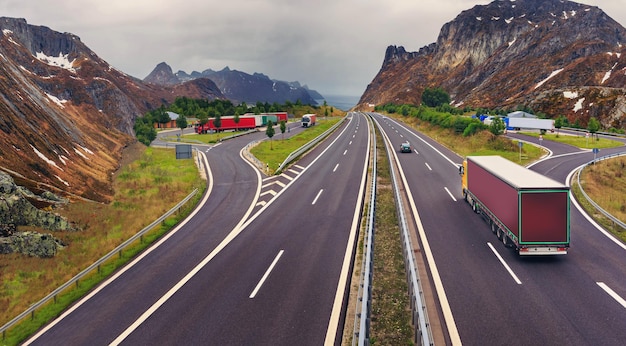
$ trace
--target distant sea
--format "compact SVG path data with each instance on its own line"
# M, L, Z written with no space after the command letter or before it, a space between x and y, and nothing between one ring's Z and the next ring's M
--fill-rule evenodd
M328 105L332 106L341 110L346 111L350 109L355 106L359 102L360 96L333 95L324 95L325 98L321 100L316 100L319 105L323 105L325 99Z

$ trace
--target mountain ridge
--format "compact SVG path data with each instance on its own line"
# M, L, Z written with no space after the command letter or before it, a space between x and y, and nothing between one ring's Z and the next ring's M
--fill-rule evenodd
M112 67L80 41L77 35L57 32L47 27L28 24L24 18L0 17L0 111L3 115L0 119L0 168L14 176L56 188L68 194L103 202L112 199L111 173L119 168L122 149L134 140L133 126L135 118L168 102L173 102L176 96L225 98L211 81L191 81L180 86L168 87L149 85Z
M299 82L288 82L272 79L262 73L255 72L251 74L226 67L219 71L207 69L200 72L194 71L190 74L181 70L175 73L167 63L161 61L143 81L150 84L171 86L202 78L206 78L212 80L226 97L235 103L245 102L250 103L262 102L275 103L284 103L288 101L294 103L299 101L305 104L317 104L316 100L324 99L318 92L305 86L301 86Z
M506 1L496 0L487 5L478 5L461 13L453 20L443 25L436 42L423 47L417 52L406 52L403 47L388 46L382 66L359 101L360 106L393 102L420 104L422 91L427 87L443 87L451 96L454 105L490 108L528 106L549 116L566 115L571 122L585 126L590 117L597 117L604 127L626 128L624 113L626 109L626 49L623 45L626 40L626 30L597 7L568 1L552 0L528 0Z

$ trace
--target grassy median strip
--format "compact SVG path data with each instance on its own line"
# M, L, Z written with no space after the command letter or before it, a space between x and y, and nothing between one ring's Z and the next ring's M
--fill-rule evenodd
M382 138L377 129L377 140L378 144L376 214L375 229L374 258L370 338L370 344L375 345L408 345L413 344L413 329L411 325L411 316L408 292L399 223L396 212L395 200L390 177L389 161L384 147Z
M176 160L174 150L150 148L134 146L133 151L124 154L136 158L117 173L114 180L115 197L109 204L80 201L74 201L58 212L77 223L83 230L76 232L57 232L53 235L68 245L53 258L46 259L34 258L16 254L0 256L1 279L0 298L1 324L3 325L70 279L169 210L196 188L200 190L196 197L185 205L183 209L132 245L119 256L103 265L99 272L95 272L58 296L56 301L37 311L32 318L28 318L7 333L1 344L6 345L17 344L90 290L118 268L130 260L189 214L201 197L206 185L205 181L200 178L193 160Z
M290 154L306 144L327 130L342 119L339 117L319 117L315 126L309 128L297 135L283 140L279 129L274 135L271 140L266 140L260 143L250 151L255 157L268 166L269 170L269 175L273 174L280 165Z

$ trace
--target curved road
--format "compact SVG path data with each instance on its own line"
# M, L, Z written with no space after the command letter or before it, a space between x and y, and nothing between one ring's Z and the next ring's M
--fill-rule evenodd
M352 262L369 158L371 139L368 123L363 115L354 115L337 131L294 166L299 168L272 200L259 207L258 201L266 179L240 156L240 149L252 140L264 138L263 133L236 138L214 146L198 147L206 156L209 186L200 207L174 230L25 343L32 344L106 345L111 344L257 344L332 343L340 339L348 276Z

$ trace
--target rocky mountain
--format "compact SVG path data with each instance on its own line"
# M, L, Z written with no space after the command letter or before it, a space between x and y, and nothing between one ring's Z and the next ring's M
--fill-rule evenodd
M226 67L220 71L208 69L201 72L194 71L190 74L183 71L173 72L170 66L163 62L158 64L155 68L143 81L150 84L172 86L182 83L203 78L209 79L215 83L226 97L235 103L245 102L252 105L257 102L282 103L289 101L294 103L299 100L305 104L316 104L315 100L324 99L319 93L305 86L301 86L299 82L288 82L273 80L261 73L250 74Z
M134 140L132 128L136 117L143 115L146 111L174 101L176 96L202 97L211 99L224 97L215 84L207 80L196 80L170 87L147 84L114 68L83 44L78 36L68 33L60 33L43 26L30 25L23 19L0 17L0 124L0 168L14 177L48 189L103 202L111 200L111 175L119 166L122 148Z
M381 68L360 99L359 105L394 103L406 103L419 104L425 87L441 87L449 93L454 105L490 108L528 106L536 112L541 112L551 116L563 115L585 127L590 116L598 118L603 126L626 129L626 29L597 7L561 0L496 0L487 5L479 5L463 12L442 27L437 41L414 52L406 52L403 47L388 46Z

